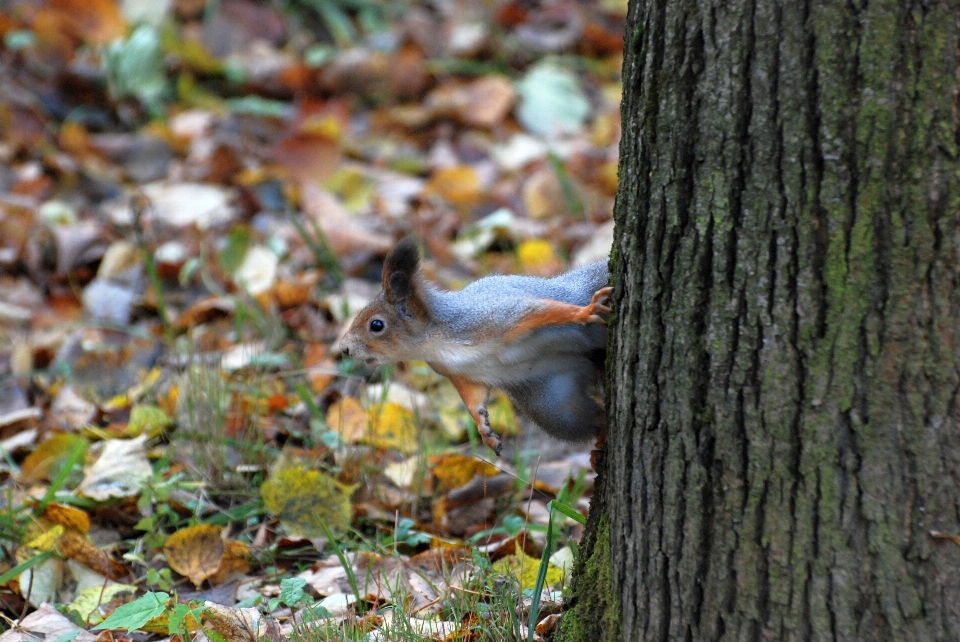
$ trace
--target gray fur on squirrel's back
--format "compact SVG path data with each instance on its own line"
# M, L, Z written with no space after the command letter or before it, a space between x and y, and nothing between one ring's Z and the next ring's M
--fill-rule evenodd
M455 333L464 333L471 329L490 326L492 314L501 324L513 319L520 319L529 309L529 300L534 299L550 299L578 305L587 305L596 291L607 285L609 279L608 262L604 259L578 268L549 279L520 275L489 276L476 281L459 291L444 291L431 288L428 296L430 300L429 308L436 317L447 322Z

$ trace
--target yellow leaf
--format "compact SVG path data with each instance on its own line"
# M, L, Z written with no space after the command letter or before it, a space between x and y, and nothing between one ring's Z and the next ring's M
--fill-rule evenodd
M517 578L521 585L521 589L531 589L535 587L540 565L540 560L522 553L518 551L518 555L505 557L493 564L493 570L506 575L511 575ZM562 569L548 563L544 587L553 586L562 581L564 576Z
M302 133L322 136L334 141L338 141L343 137L344 123L335 114L329 113L309 116L301 122L299 128Z
M426 192L440 197L454 205L468 205L477 201L480 195L481 187L479 176L472 166L464 165L459 165L439 169L432 175L426 187Z
M51 522L76 531L82 534L86 534L90 528L90 520L89 516L86 512L76 508L61 504L49 503L43 512L42 517Z
M224 555L224 543L222 537L222 528L215 525L199 525L177 531L169 537L164 547L164 554L171 568L182 575L188 577L198 589L203 581L216 572Z
M179 386L173 383L165 393L158 394L157 401L157 406L169 416L175 415L178 406L179 398Z
M345 168L337 171L324 181L324 186L339 197L343 204L349 212L356 213L363 211L370 203L376 192L376 184L363 173L353 168Z
M33 550L46 552L53 550L58 538L66 531L62 525L55 525L50 529L35 537L26 543L26 547Z
M521 243L517 249L518 259L523 272L535 274L548 274L559 270L561 263L549 241L543 240L528 240Z
M104 618L100 611L100 606L109 603L115 599L119 600L123 597L133 597L137 592L137 586L115 583L107 581L106 585L91 586L80 591L69 605L69 609L78 612L87 625L98 625Z
M355 487L341 484L334 479L317 471L305 469L299 466L272 472L269 479L262 485L261 492L266 508L278 516L291 533L313 537L325 535L323 524L332 530L343 531L349 526L352 515L350 496Z
M368 413L370 421L370 429L367 441L372 445L379 448L394 448L408 454L412 453L418 448L417 441L417 432L414 418L411 412L402 406L394 402L387 402L371 407Z
M162 409L157 406L148 404L142 404L133 407L127 427L127 433L132 436L138 436L144 433L151 437L155 437L161 434L168 428L172 426L174 422Z
M484 477L492 477L500 473L494 465L470 456L451 453L432 457L430 461L432 466L431 471L436 480L437 490L444 492L463 486L478 474Z

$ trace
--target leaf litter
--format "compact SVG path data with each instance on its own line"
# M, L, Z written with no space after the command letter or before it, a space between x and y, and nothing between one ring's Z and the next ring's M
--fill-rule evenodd
M339 357L336 343L353 315L377 293L383 255L406 233L422 239L429 278L456 288L490 271L552 276L573 263L601 259L611 246L619 123L619 75L625 2L407 3L401 12L388 4L220 1L37 0L0 9L0 441L5 453L0 543L5 553L0 609L14 624L0 639L94 639L93 627L180 639L338 638L520 639L532 617L546 636L569 568L570 550L582 527L571 519L550 519L552 499L584 515L593 482L586 449L552 442L514 414L505 396L490 400L491 423L509 439L507 457L488 461L454 390L421 363L374 371ZM544 585L536 583L544 549L553 554ZM539 611L532 613L531 590L542 587ZM299 592L280 584L303 579Z

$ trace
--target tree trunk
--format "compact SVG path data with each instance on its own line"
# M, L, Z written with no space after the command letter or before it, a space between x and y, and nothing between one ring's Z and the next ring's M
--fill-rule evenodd
M943 641L960 639L960 545L940 534L960 535L960 87L960 7L951 1L639 0L630 3L624 62L623 134L613 267L615 286L607 452L562 634L564 640L785 640Z

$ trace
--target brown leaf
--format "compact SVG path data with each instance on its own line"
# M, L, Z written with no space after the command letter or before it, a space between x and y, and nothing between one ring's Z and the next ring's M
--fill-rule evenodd
M319 226L334 254L344 262L347 258L361 263L373 255L385 255L394 244L394 240L390 235L372 231L352 217L335 195L320 186L314 180L306 180L301 185L301 205L304 213L308 220L308 230L313 223ZM355 256L364 257L358 260Z
M278 307L282 310L301 306L308 301L320 276L316 271L310 271L287 278L282 278L275 283L271 290L271 294Z
M185 528L172 534L168 539L164 547L164 554L171 568L182 575L188 577L197 588L207 579L216 573L224 556L225 550L221 527L208 524Z
M245 543L233 540L227 540L224 545L224 550L223 557L216 571L209 578L211 584L215 586L223 584L233 579L237 576L245 574L250 571L249 557L250 553L249 548Z
M125 34L127 25L120 12L118 3L111 0L49 0L35 16L33 27L40 40L50 43L59 48L72 47L71 39L97 45L103 45Z
M314 393L321 393L332 383L336 380L339 375L336 362L331 356L325 343L315 342L306 343L304 354L304 365Z
M297 180L322 180L332 174L340 164L341 152L337 141L327 135L307 132L293 134L280 139L269 151L269 155L272 160L284 168Z
M363 440L366 435L368 422L368 417L367 413L356 399L351 397L344 397L329 407L326 417L326 423L330 430L337 432L343 442L349 444L357 443Z
M236 308L236 300L232 297L211 296L196 302L185 310L176 321L176 327L180 329L188 329L216 319L231 316Z
M507 117L515 102L516 96L512 83L506 77L499 75L489 75L472 82L466 89L465 103L458 111L458 115L461 121L470 126L483 127L489 128L499 124Z
M71 559L91 569L99 574L112 579L117 579L126 573L125 567L109 557L110 556L99 548L83 535L76 531L68 530L57 539L57 548L64 557Z
M561 186L556 173L552 168L542 167L530 176L523 185L522 196L525 208L529 216L536 219L542 219L550 216L569 215L570 211Z
M392 72L388 77L390 93L395 96L402 99L414 98L422 94L430 81L430 76L427 68L427 64L424 54L420 48L409 44L402 47L392 59L390 65Z

